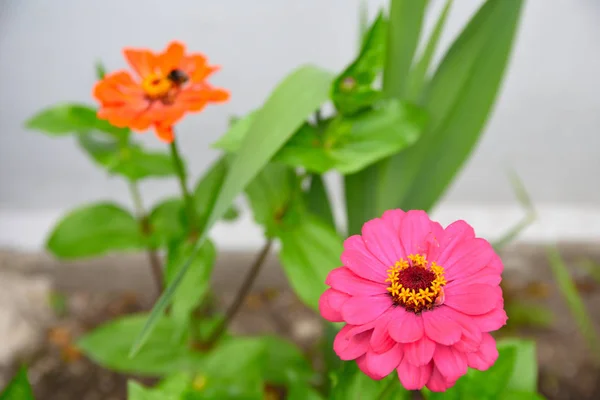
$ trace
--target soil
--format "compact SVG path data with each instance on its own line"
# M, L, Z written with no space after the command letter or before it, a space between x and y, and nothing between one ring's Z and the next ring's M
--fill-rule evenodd
M52 278L57 295L56 316L47 330L43 344L23 361L29 364L29 374L37 400L126 400L126 381L131 377L109 371L86 359L73 344L78 336L117 316L149 309L156 294L143 257L111 257L86 263L59 264L45 256L5 252L0 255L0 272L4 267L25 274L44 274ZM506 269L503 282L507 307L535 307L535 319L514 316L500 332L501 336L516 336L536 339L538 352L540 391L550 400L576 400L600 399L600 368L594 363L600 356L591 352L552 278L544 247L523 245L510 247L503 254ZM319 317L302 305L289 289L275 259L271 257L253 291L248 297L231 327L234 332L242 334L274 333L288 337L309 351L321 335ZM595 326L596 332L600 332L600 281L597 277L600 261L600 250L596 246L578 245L562 245L561 251L577 284ZM218 308L226 308L243 278L244 269L253 258L248 253L223 256L218 263L214 286L219 294ZM9 376L19 367L16 363L1 374ZM133 377L146 384L152 383L152 379ZM552 315L548 320L540 317L548 312Z

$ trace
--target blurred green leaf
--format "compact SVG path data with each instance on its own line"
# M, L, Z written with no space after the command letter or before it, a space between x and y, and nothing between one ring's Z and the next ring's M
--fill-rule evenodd
M130 379L127 383L128 400L179 400L180 397L176 395L167 393L159 389L153 389L147 388L136 382L131 380Z
M537 393L532 392L516 391L507 391L503 393L497 399L504 400L543 400L546 398L541 395Z
M554 278L558 287L574 318L579 330L587 342L595 362L600 366L600 337L580 295L558 250L556 247L550 247L547 251L548 259Z
M228 131L218 140L212 144L212 148L220 149L229 152L237 152L239 149L246 135L254 121L259 111L253 111L242 118L233 122L232 123Z
M151 227L153 239L157 246L167 245L174 241L180 240L186 235L186 220L187 216L184 208L184 204L181 198L168 198L154 206L149 215L148 220Z
M359 55L333 82L331 88L331 98L336 108L341 114L350 115L368 107L381 98L381 92L372 86L382 70L385 56L385 43L387 27L387 21L381 12L366 34Z
M138 221L127 211L114 204L108 203L98 203L77 208L66 215L54 228L46 244L47 249L55 256L62 259L71 259L98 256L113 251L137 250L143 248L146 244L146 240L141 232Z
M110 124L106 121L98 119L96 115L96 109L86 105L78 104L62 104L44 109L26 122L26 128L43 132L53 136L85 132L96 130L111 134L117 137L126 137L130 132L128 128L117 128Z
M99 327L82 337L78 342L78 346L90 359L104 367L118 372L149 376L158 376L181 371L196 371L203 368L203 355L190 351L186 344L185 338L181 338L179 334L180 324L173 319L165 317L159 319L153 331L148 340L148 345L133 358L128 358L128 353L137 335L147 321L148 314L140 314L122 317L111 321Z
M189 268L182 283L174 294L172 302L171 316L177 320L186 323L189 319L190 315L206 294L208 290L216 256L216 249L210 240L206 240L199 252L196 252L192 263ZM177 275L178 269L190 255L193 249L193 244L187 241L184 241L170 246L165 269L165 281L167 285L172 281L173 277Z
M524 303L520 301L507 302L505 298L505 309L508 316L509 316L508 325L511 329L515 327L529 327L546 328L552 325L554 318L553 312L545 306Z
M373 380L360 371L354 361L349 362L344 362L341 369L335 373L333 380L333 384L329 399L332 400L356 400L371 399L394 400L408 400L412 398L412 394L403 388L399 381L396 372L387 377L379 381Z
M121 175L135 181L152 177L157 178L174 176L176 172L171 156L167 153L161 152L149 152L136 145L130 144L124 145L121 140L105 135L101 135L94 131L81 133L77 138L80 145L89 155L90 157L100 165L106 168L109 173Z
M497 342L498 349L515 348L515 360L510 378L506 386L509 390L519 391L536 392L538 385L538 368L535 342L531 340L519 339L503 339Z
M308 189L305 193L305 198L304 200L308 210L314 215L320 218L324 222L333 227L336 227L334 216L332 211L331 204L323 176L316 174L312 174L310 178L310 185Z
M378 212L389 208L416 209L428 210L437 202L470 154L484 127L496 98L508 60L520 15L522 0L487 0L448 51L426 89L424 97L424 103L431 116L429 126L416 144L383 164L382 179L378 183Z
M404 98L408 83L409 72L411 67L413 58L418 45L423 21L424 14L428 4L428 0L391 0L390 5L389 24L387 32L387 50L385 56L384 79L383 84L386 97L399 99Z
M263 379L270 383L290 386L308 382L312 377L314 373L308 361L297 347L292 343L282 338L274 336L263 336L257 339L264 345L265 355L261 364Z
M415 63L410 71L408 86L406 97L413 101L418 101L422 92L423 87L430 69L432 59L434 55L452 4L453 0L446 0L446 3L437 21L425 48L418 61Z
M311 113L327 100L327 91L332 79L331 73L312 66L304 66L296 70L278 85L252 122L240 150L233 161L228 174L210 213L206 225L198 239L193 253L198 251L208 236L208 232L215 222L223 216L234 200L270 161L275 154L301 125ZM146 324L141 331L131 350L132 357L138 352L147 339L175 293L193 259L193 254L180 269L178 274L156 303Z
M308 125L291 139L278 154L275 159L293 166L301 166L312 172L322 173L334 168L343 174L354 173L379 160L396 153L416 142L425 124L426 117L423 111L413 106L394 100L382 103L378 107L351 117L337 117L330 122L322 135L315 129Z
M196 185L193 193L195 205L200 219L200 226L203 227L206 223L210 212L214 207L216 199L226 177L228 170L228 158L224 156L217 160L199 180ZM237 210L233 205L223 214L223 219L232 220L237 217Z
M5 388L0 395L0 400L34 400L33 392L28 380L27 371L26 367L21 367Z
M106 74L106 69L104 65L101 61L97 61L95 64L95 67L96 77L99 80L105 79L104 78Z
M294 229L281 231L279 235L282 246L280 254L280 260L289 282L295 292L302 301L313 309L318 311L318 299L326 289L325 280L331 270L339 266L339 258L342 251L342 240L332 228L313 216L305 215Z

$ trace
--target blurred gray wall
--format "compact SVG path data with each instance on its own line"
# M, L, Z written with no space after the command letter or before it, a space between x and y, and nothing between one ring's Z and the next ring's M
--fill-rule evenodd
M71 138L55 139L23 129L23 121L42 108L60 102L78 101L92 103L91 88L94 82L94 62L101 59L109 70L126 67L120 51L124 45L162 49L172 38L186 42L190 50L202 52L223 69L212 78L213 83L230 89L233 97L227 105L209 107L205 112L187 117L179 127L179 140L195 179L219 153L208 148L225 130L229 115L241 115L260 105L279 80L301 63L312 63L338 71L354 57L357 40L358 0L227 0L129 1L34 0L4 0L0 4L0 209L5 217L18 212L60 211L90 200L113 199L129 204L126 186L119 178L110 179L93 166ZM572 207L599 208L600 142L600 2L596 0L529 0L526 5L517 43L500 99L476 152L445 198L445 205L476 204L480 207L512 205L515 201L505 173L510 167L519 173L536 203ZM457 0L454 5L442 44L447 45L481 2L477 0ZM151 181L142 185L148 203L178 190L175 182ZM164 147L151 133L139 137L150 147ZM368 1L371 16L385 1ZM440 0L432 0L435 15L444 3ZM434 14L426 27L431 29Z

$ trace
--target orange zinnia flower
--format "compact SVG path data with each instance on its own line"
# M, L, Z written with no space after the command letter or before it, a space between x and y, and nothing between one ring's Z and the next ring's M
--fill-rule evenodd
M216 66L209 66L205 57L200 53L185 54L185 46L181 43L173 41L163 53L157 54L145 49L124 48L123 52L126 59L137 76L133 77L127 70L121 70L108 74L94 86L93 95L102 104L98 112L98 118L107 120L116 127L128 127L135 131L144 131L151 127L155 129L158 137L169 144L174 139L172 125L182 118L186 112L199 112L210 102L223 102L229 99L229 93L225 90L211 87L206 81L209 75L220 68Z

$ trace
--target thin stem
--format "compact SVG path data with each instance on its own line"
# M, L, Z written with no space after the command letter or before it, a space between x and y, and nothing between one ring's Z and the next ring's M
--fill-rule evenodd
M244 280L244 281L233 302L227 310L224 318L214 331L212 333L206 342L206 348L212 347L225 331L239 310L251 288L261 268L264 263L272 245L273 242L270 238L265 244L256 258Z
M378 397L378 399L385 399L390 392L394 387L397 384L399 384L397 379L390 379L389 381L383 390Z
M179 180L180 187L184 198L191 234L195 233L197 226L197 216L193 198L187 187L187 174L177 146L175 138L170 144L171 154Z
M151 235L151 228L146 215L138 185L135 181L129 181L129 188L134 205L135 211L143 234L148 237ZM149 245L146 250L152 273L157 290L159 294L162 292L163 288L162 268L160 259L155 249Z

